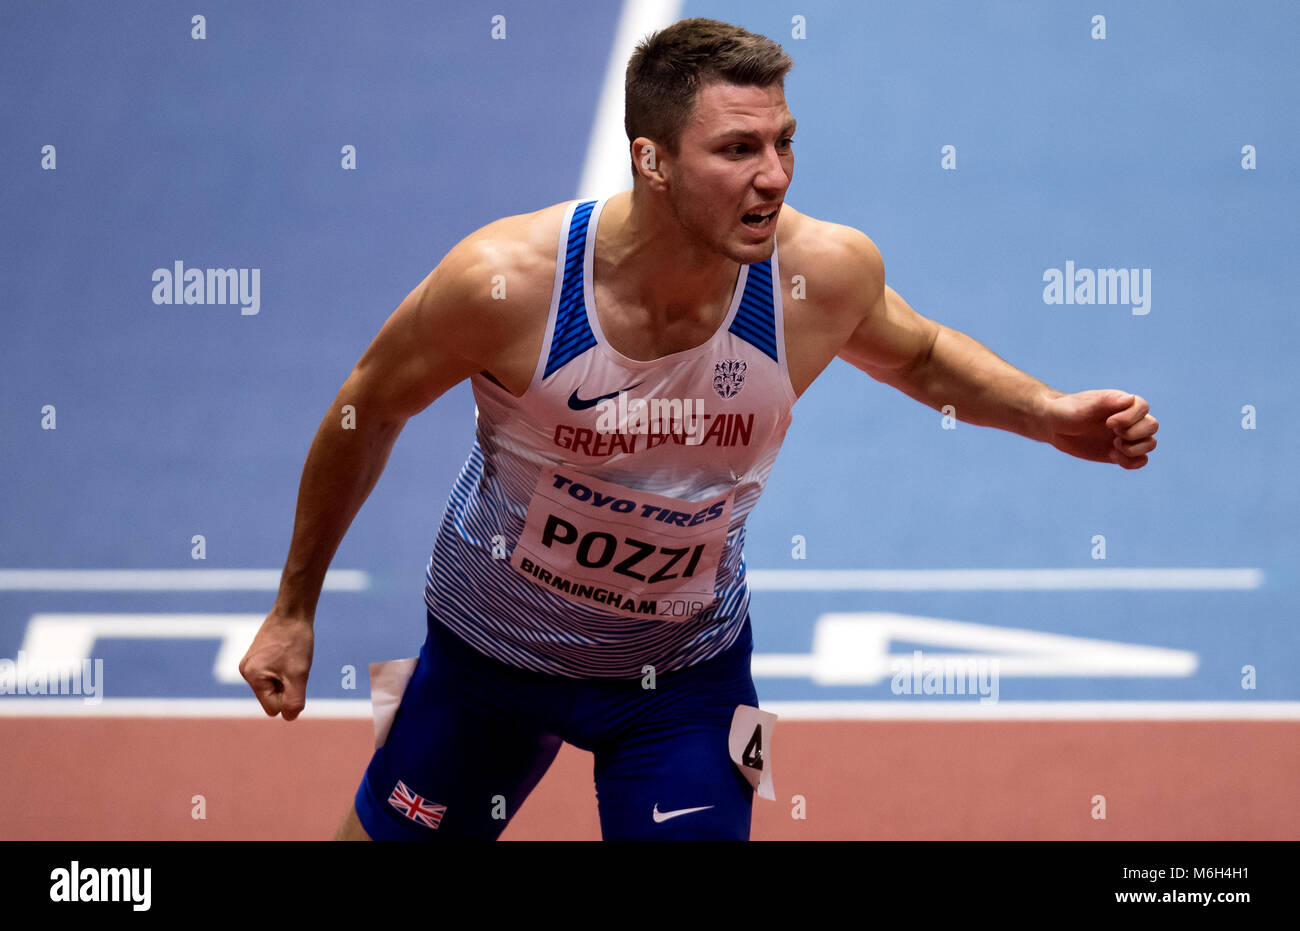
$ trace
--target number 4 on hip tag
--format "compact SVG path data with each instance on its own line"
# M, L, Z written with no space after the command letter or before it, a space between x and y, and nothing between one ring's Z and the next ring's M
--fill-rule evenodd
M772 732L777 719L776 715L751 706L739 705L734 713L728 740L730 756L745 777L756 790L759 797L774 801L771 749Z

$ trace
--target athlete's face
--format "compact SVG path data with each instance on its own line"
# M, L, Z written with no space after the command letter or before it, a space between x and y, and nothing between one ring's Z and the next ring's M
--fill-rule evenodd
M778 212L793 174L794 159L792 144L795 125L780 86L758 87L716 83L698 89L692 117L681 137L678 155L669 159L670 199L676 218L693 239L741 264L760 262L772 256ZM756 215L766 218L756 222Z

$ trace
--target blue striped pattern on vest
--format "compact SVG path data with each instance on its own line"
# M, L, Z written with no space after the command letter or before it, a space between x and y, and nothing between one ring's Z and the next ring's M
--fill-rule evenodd
M774 361L778 361L776 344L774 303L770 259L750 265L744 294L729 331L759 349Z
M587 201L575 207L567 242L562 289L551 346L543 375L544 379L582 353L597 344L586 315L583 272L589 218L596 201Z

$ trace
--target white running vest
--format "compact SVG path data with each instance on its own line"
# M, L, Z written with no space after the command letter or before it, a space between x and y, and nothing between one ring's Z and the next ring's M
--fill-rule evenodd
M433 616L483 653L517 667L548 674L581 678L637 678L648 663L662 674L720 655L746 630L749 598L743 555L745 519L761 494L791 419L795 395L787 372L777 257L741 268L726 317L709 341L652 361L629 360L606 342L593 303L592 258L602 201L574 202L565 214L545 338L534 376L519 399L481 374L470 379L477 405L476 440L451 494L426 574L426 601Z

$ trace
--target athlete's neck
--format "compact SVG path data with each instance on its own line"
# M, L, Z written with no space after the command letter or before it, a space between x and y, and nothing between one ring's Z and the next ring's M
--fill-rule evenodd
M717 313L718 305L731 297L739 271L739 264L693 238L670 213L634 196L633 190L612 196L604 206L598 227L597 271L605 269L616 273L602 278L602 286L613 290L622 301L644 310L654 326Z

